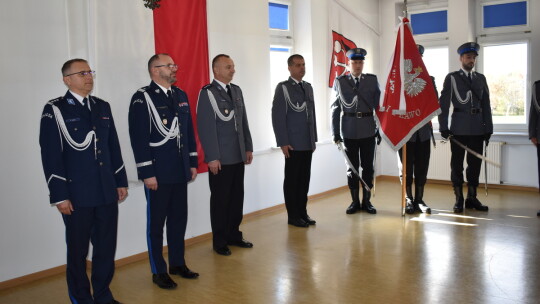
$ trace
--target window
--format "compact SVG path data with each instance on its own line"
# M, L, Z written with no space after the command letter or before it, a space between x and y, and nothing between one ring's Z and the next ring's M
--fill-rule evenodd
M292 24L290 16L291 9L291 5L290 1L280 0L269 2L269 22L270 44L269 48L270 54L270 65L269 69L270 73L270 82L272 90L276 87L278 83L289 78L289 73L287 67L287 59L292 53L293 42L292 31Z
M446 10L442 10L440 11L436 11L421 13L415 13L411 14L411 19L410 19L414 35L423 34L427 34L447 32L448 28L448 15Z
M431 76L435 78L436 85L439 95L443 87L444 80L446 76L449 72L449 64L448 60L441 60L441 58L448 58L449 54L447 46L429 47L424 46L425 48L423 59L426 68Z
M269 5L269 25L270 29L285 30L289 30L289 6L285 4L274 3L270 2Z
M520 25L527 25L527 1L520 1L518 2L514 2L498 4L486 5L483 6L483 28L489 28Z
M483 72L486 77L490 93L490 97L493 117L493 122L497 124L526 124L526 119L525 115L526 109L526 88L528 76L527 74L528 42L517 42L519 43L497 44L490 44L484 45L479 58L482 58L483 64ZM505 64L500 64L502 60Z

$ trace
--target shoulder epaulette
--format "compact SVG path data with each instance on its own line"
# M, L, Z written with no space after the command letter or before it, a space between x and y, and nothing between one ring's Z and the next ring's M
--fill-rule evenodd
M540 80L538 80L533 83L536 84L540 83Z
M146 90L150 87L146 86L144 87L143 87L137 90L138 92L142 92L142 93L146 92Z
M208 89L212 87L212 86L211 82L210 84L208 84L202 87L202 89Z
M341 79L346 78L351 75L347 74L342 74L344 75L337 76L336 79L340 80Z
M97 102L107 102L102 99L98 97L92 95L91 98Z
M375 74L367 73L364 75L371 77L376 77L376 75Z
M449 73L453 75L455 74L458 74L462 71L460 70L456 71Z
M59 102L63 99L63 96L59 96L61 97L58 97L54 99L48 101L47 104L54 105Z
M307 82L308 81L303 81L304 83L310 85L311 87L311 83Z
M235 84L231 83L229 84L234 87L238 87L239 89L239 86Z
M279 85L285 84L290 80L285 80L280 82L279 81Z

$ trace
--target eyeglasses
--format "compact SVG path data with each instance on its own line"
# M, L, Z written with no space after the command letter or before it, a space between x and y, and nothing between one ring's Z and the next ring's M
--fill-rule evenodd
M178 65L174 64L164 64L166 65L161 65L153 66L157 68L160 67L167 67L172 70L173 69L178 69Z
M95 77L96 73L96 71L95 71L89 70L91 71L85 71L77 72L66 75L63 76L66 77L78 74L81 77L85 77L89 75L92 75L90 76Z

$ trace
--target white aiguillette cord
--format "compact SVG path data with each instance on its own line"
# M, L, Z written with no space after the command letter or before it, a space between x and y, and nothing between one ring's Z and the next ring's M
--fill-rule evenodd
M150 142L149 145L152 147L157 147L162 145L169 140L175 138L179 141L178 135L179 135L178 117L175 117L172 122L170 129L166 127L160 119L159 114L147 92L144 92L144 94L147 104L149 115L150 120L156 128L160 134L164 137L160 142L154 143ZM151 132L151 125L150 130Z
M78 151L83 151L87 149L91 145L93 136L94 140L94 147L95 157L97 160L97 147L96 134L94 130L88 132L84 141L78 144L71 136L64 121L63 116L61 112L57 106L51 103L49 103L52 107L58 127L66 141L72 148ZM62 151L63 149L63 144L61 139ZM62 135L61 138L62 140Z

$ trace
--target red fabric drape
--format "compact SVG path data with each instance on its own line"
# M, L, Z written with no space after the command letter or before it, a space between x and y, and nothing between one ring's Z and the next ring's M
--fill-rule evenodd
M199 91L205 85L209 83L209 72L208 45L206 0L165 0L160 2L161 7L153 10L155 49L156 53L168 53L179 67L177 74L177 81L176 85L187 93L191 110L197 144L197 149L199 157L199 172L207 172L207 167L204 161L204 154L198 138L198 134L196 126L196 109Z

